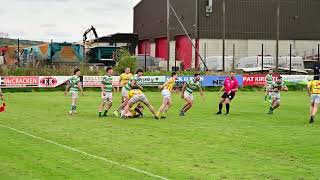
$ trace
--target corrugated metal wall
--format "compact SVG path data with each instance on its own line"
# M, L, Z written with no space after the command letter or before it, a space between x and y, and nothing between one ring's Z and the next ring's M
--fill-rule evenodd
M275 39L276 35L276 12L277 0L226 0L226 37L229 39ZM309 40L320 39L320 23L318 23L320 16L319 10L320 8L320 0L281 0L280 27L280 39L298 39ZM139 34L140 39L149 39L166 36L166 0L143 0L134 8L134 32ZM222 37L222 21L221 0L213 0L213 13L206 13L206 7L209 0L199 0L199 38L213 38L217 39ZM191 36L194 37L195 11L195 0L171 0L173 6L182 20ZM177 35L183 35L184 33L173 15L171 15L171 39Z

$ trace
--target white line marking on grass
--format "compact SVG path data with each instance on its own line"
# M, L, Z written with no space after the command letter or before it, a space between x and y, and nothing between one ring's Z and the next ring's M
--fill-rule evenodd
M14 128L0 124L1 127L14 131L27 136L50 143L63 148L66 149L83 154L84 155L107 162L111 164L120 166L142 174L148 175L148 176L156 178L165 180L169 180L168 178L153 174L136 168L129 166L101 157L85 152L68 146L46 139L33 135L23 131L18 130Z

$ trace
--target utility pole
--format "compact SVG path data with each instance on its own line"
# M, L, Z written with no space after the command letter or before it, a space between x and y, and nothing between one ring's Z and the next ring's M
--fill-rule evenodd
M222 0L222 24L223 22L222 27L222 40L223 38L222 43L222 70L224 73L225 69L225 45L226 31L225 33L226 29L226 21L225 12L226 14L225 10L226 12L225 4L225 0Z
M276 67L276 72L278 72L279 65L278 67L279 61L279 47L280 31L280 0L277 0L276 16L276 30L277 28L276 33L276 62L275 69Z
M195 0L196 3L195 8L196 6L195 19L195 40L197 51L199 48L199 0ZM197 71L199 64L199 56L196 52L195 54L195 68Z
M167 71L170 71L170 66L169 68L170 64L170 0L167 0Z

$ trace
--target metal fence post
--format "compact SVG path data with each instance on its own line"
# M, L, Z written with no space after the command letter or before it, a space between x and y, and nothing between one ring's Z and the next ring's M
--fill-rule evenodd
M262 49L261 56L262 54L261 58L262 62L261 69L262 74L263 74L264 66L264 44L262 44Z
M290 76L292 72L292 44L290 44L290 58L289 71Z

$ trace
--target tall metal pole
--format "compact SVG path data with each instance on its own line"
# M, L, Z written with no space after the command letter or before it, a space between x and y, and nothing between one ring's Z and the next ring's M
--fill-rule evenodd
M170 71L170 66L169 68L170 64L170 0L167 0L167 71Z
M280 0L277 0L276 16L276 64L275 69L276 67L276 72L278 72L279 64L279 47L280 31Z
M225 10L225 0L222 0L222 71L225 71L225 41L226 31L225 33L226 29L226 25Z
M20 40L18 37L18 47L17 51L18 61L19 67L20 65L20 54L19 56L20 52Z
M197 51L199 47L199 0L195 0L196 4L195 5L196 9L195 7L196 10L195 15L195 40ZM198 63L199 57L199 56L196 52L195 54L195 69L198 70L199 62Z
M235 69L235 47L236 47L234 43L233 45L233 57L232 70L233 72Z
M292 70L292 44L290 44L290 59L289 70L289 74L291 74Z
M147 41L145 41L144 44L144 62L145 60L144 65L145 65L144 70L146 73L147 69Z
M262 57L261 56L262 60L261 58L262 61L261 70L262 75L263 74L264 64L264 44L262 44L262 49L261 53Z

